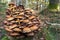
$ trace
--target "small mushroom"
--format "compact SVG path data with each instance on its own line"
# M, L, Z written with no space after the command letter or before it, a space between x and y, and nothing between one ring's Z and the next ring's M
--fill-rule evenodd
M10 8L11 7L15 6L16 5L12 2L8 4Z
M30 28L26 27L23 29L23 33L27 33L31 32Z
M27 19L25 20L23 20L23 22L28 23L30 21Z
M7 18L10 18L12 16L10 15L6 15Z
M11 21L11 23L15 23L17 21Z
M30 9L30 11L33 12L31 13L35 15L36 13L34 10Z
M25 10L21 9L20 8L20 12L23 12Z
M16 18L23 18L23 16L16 16Z
M17 20L14 22L22 22L24 20Z
M24 12L22 12L18 15L24 15Z
M21 34L17 33L10 33L10 36L19 36Z
M16 7L14 6L12 11L16 11Z
M29 20L28 24L32 24L31 20L30 22Z
M26 12L28 10L29 12L30 8L25 8Z
M35 16L31 16L31 17L28 18L31 19L35 18Z
M19 22L19 20L14 21L17 22Z
M38 26L35 25L29 28L33 31L38 29Z
M27 10L25 11L29 13L30 12L33 12L31 13L35 15L35 11L29 8L24 9Z
M10 12L12 8L12 7L7 9L9 10Z
M19 32L21 32L21 29L17 28L15 28L12 30Z
M12 29L18 26L16 24L12 24L14 25L9 26L9 29Z
M9 22L5 21L4 20L4 24L7 24Z
M5 27L5 30L9 32L14 32L12 30L7 27Z
M10 17L6 19L9 21L15 19L12 17Z
M34 33L32 32L30 33L28 33L27 36L34 36Z
M14 12L17 14L19 14L19 12Z

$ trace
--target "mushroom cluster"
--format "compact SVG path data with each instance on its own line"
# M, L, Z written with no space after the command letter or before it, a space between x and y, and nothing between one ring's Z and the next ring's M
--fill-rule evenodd
M38 33L38 31L40 27L40 22L39 18L34 14L36 14L34 10L27 8L25 9L23 5L16 6L14 3L10 3L9 6L6 11L6 18L4 22L4 24L5 30L9 33L6 33L10 36L15 37L19 37L17 36L21 37L30 36L34 36L37 31Z

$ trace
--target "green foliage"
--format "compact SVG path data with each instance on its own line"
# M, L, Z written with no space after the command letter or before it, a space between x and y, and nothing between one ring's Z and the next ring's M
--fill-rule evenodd
M55 0L49 0L49 3L48 8L51 9L57 9L59 1Z
M2 11L3 12L4 11L6 7L6 3L2 3L0 0L0 13Z
M7 36L5 36L0 40L9 40Z
M57 9L58 5L59 4L49 4L48 8L51 9Z
M54 33L57 31L53 31L55 30L51 28L50 30L50 28L48 29L44 28L44 32L46 33L46 38L45 36L46 40L56 40L55 37L56 34ZM51 32L51 30L52 30L52 31Z

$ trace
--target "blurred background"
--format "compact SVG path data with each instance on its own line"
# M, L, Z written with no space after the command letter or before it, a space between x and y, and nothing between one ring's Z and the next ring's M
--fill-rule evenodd
M43 33L45 33L45 35L44 35L46 40L60 40L60 0L0 0L0 38L3 40L4 39L3 34L5 34L5 31L3 29L3 22L5 18L5 14L6 16L5 12L6 8L7 8L9 3L12 2L14 2L17 6L20 5L24 5L25 8L31 8L35 10L38 14L37 14L40 18L46 25L44 25L43 29Z

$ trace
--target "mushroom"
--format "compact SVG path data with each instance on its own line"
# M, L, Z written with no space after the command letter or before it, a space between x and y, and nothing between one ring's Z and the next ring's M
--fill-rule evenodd
M13 30L19 32L23 31L22 30L18 28L14 28Z
M25 8L26 12L28 10L29 12L30 8Z
M16 6L12 7L14 9L11 11L16 11Z
M31 26L30 29L33 31L38 29L38 26L34 25L35 26Z
M20 12L23 12L25 10L21 9L20 8Z
M12 29L18 26L16 24L12 24L14 25L9 26L9 29Z
M31 16L31 17L28 18L31 19L35 18L35 16Z
M16 5L12 2L8 4L10 8L15 6Z
M10 36L19 36L21 34L17 33L10 33Z
M25 20L23 20L23 22L28 23L30 21L27 19Z
M23 18L23 16L16 16L16 18Z
M31 32L30 28L26 27L23 29L23 33L27 33Z
M9 10L10 12L12 8L12 7L7 9Z
M33 12L31 13L35 15L36 13L34 10L30 9L30 11Z
M24 12L22 12L18 15L24 15Z
M17 14L19 14L19 12L14 12Z
M11 23L15 23L17 21L11 21Z
M24 9L27 11L25 12L33 12L31 13L35 15L35 11L29 8Z
M15 19L12 17L10 17L6 19L9 21Z
M14 32L12 30L7 27L5 27L5 30L9 32Z
M7 24L9 22L5 21L4 20L4 24Z
M10 18L12 16L10 15L6 15L7 18Z
M27 36L34 36L34 33L32 32L30 33L28 33Z

